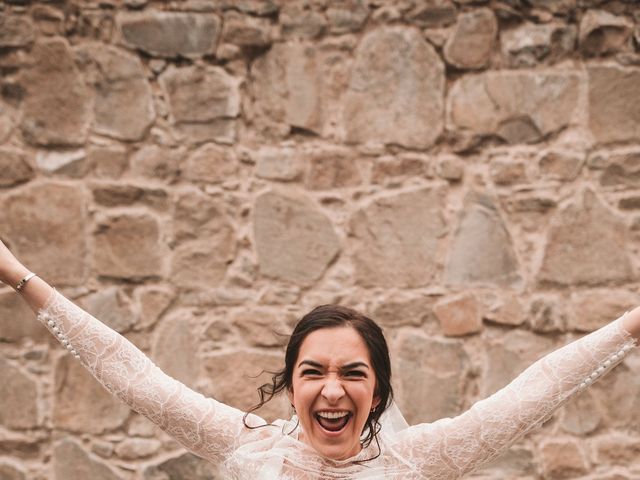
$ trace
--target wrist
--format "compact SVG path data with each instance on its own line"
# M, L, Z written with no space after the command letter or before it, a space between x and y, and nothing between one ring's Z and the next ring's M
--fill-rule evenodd
M17 263L4 268L0 273L0 280L12 288L16 288L16 285L31 271L21 264Z

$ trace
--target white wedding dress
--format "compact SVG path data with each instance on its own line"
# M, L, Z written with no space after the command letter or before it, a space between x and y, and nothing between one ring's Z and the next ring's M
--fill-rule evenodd
M384 422L380 438L380 452L375 441L350 460L334 461L322 457L310 447L298 440L300 429L295 419L256 429L248 429L242 424L243 412L201 395L166 375L129 341L56 292L38 314L38 319L66 346L106 389L118 397L133 409L147 417L193 453L221 467L224 478L253 480L362 479L457 479L497 456L528 431L539 425L561 405L619 363L636 342L624 329L620 319L546 356L531 366L507 386L459 416L431 423L405 427L395 405ZM248 420L254 425L265 424L258 416L251 415Z

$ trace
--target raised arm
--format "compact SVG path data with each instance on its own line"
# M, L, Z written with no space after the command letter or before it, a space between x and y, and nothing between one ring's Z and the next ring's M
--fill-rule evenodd
M33 277L24 286L19 293L37 314L38 318L102 385L132 408L147 417L192 452L214 463L221 463L239 445L255 434L242 425L242 412L200 394L165 374L128 340L96 319L62 296L39 277ZM0 241L0 280L15 288L29 272L9 251ZM253 415L249 421L255 425L264 421Z
M454 479L472 471L503 452L526 433L541 424L559 407L573 396L586 388L620 362L636 343L640 321L640 309L635 309L616 321L546 356L532 365L507 386L490 397L475 404L465 413L452 419L444 419L434 423L413 426L401 432L395 440L394 445L405 458L410 457L426 478L445 479Z

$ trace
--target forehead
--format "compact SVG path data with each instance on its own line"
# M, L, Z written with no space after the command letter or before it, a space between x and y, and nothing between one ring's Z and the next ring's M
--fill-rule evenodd
M317 361L324 364L331 365L341 365L357 361L365 362L370 365L370 356L366 344L358 332L353 328L349 326L337 327L319 329L309 334L304 340L300 348L297 363L305 359Z

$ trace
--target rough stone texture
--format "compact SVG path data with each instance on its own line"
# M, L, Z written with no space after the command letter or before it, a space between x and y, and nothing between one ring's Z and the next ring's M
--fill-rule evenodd
M75 441L70 439L64 439L56 444L53 453L53 469L56 480L60 479L79 480L89 478L97 480L125 480L124 475L119 474L116 470L87 452Z
M27 156L21 152L16 150L5 148L0 148L0 188L5 187L10 187L27 182L34 177L35 173L33 168L27 160Z
M11 429L27 429L36 427L39 423L38 418L38 405L37 407L38 394L35 381L29 377L20 369L2 356L0 356L0 384L5 386L3 395L0 398L0 424Z
M627 41L632 32L633 23L628 19L622 16L617 16L603 10L589 10L581 17L580 26L579 40L581 51L588 55L595 56L615 52L621 49Z
M24 136L29 143L42 146L79 145L84 142L88 131L90 119L90 105L88 92L77 68L74 63L71 51L65 39L55 39L37 41L31 52L31 68L26 69L22 77L21 86L24 91L24 102L21 126Z
M46 328L38 322L33 321L33 313L29 307L12 291L0 292L0 342L16 343L27 340L42 343L50 340L50 334Z
M117 19L122 35L122 39L127 46L142 50L152 55L163 57L169 57L182 56L191 58L213 53L220 31L220 20L217 16L209 14L151 11L145 12L122 12L118 15Z
M407 19L412 23L422 28L433 28L444 27L455 23L457 10L454 2L447 0L429 0L431 1L417 3L415 7L407 14Z
M213 466L208 462L190 453L186 453L163 461L159 464L147 467L144 471L143 480L178 480L182 479L197 480L218 480L222 478L213 473Z
M426 148L434 143L443 129L443 115L444 67L436 52L415 30L402 27L385 27L373 31L365 35L357 49L348 90L344 98L346 138L348 142L379 142L387 144L397 144L410 148ZM396 55L401 50L404 55ZM395 128L388 128L391 123Z
M271 376L266 373L281 368L284 360L282 355L278 353L264 353L259 351L246 349L232 351L214 354L203 359L205 369L212 386L206 393L221 402L246 411L259 402L259 397L257 391L257 387L269 381ZM290 406L285 394L267 404L255 413L268 421L272 421L278 418L290 418Z
M17 466L12 465L5 463L0 463L0 477L4 480L26 480L26 474L22 469Z
M271 22L267 19L254 17L246 15L242 15L234 11L230 11L225 14L224 18L222 36L223 41L243 47L267 47L271 42Z
M260 309L251 309L234 313L229 321L241 331L243 337L250 345L258 347L277 347L282 346L287 337L291 332L285 321L284 315L279 315L270 310Z
M111 147L91 146L86 153L86 161L95 174L99 178L116 179L120 177L126 168L128 160L125 149L119 146Z
M305 174L305 183L308 189L313 190L328 190L337 188L358 186L361 182L362 178L354 159L348 152L336 149L321 152L309 155L307 159L308 162Z
M450 91L448 99L448 117L451 128L469 129L475 135L496 135L510 144L539 142L545 137L569 125L578 100L578 76L570 73L514 72L488 72L474 76L465 76L454 84Z
M604 157L600 154L595 154L591 159L591 167L598 170L602 170L599 181L600 185L604 187L612 187L616 188L623 187L635 189L640 186L640 150L632 148L609 153Z
M622 315L625 312L632 309L637 303L636 295L630 291L612 290L587 290L589 291L576 292L571 296L572 314L569 318L569 327L578 331L585 332L591 332L603 326Z
M502 54L509 66L517 68L532 67L540 63L552 63L567 57L574 49L578 32L574 26L567 26L561 23L535 24L526 22L516 28L503 32L501 36Z
M96 183L91 186L94 199L97 204L109 207L143 205L162 211L168 209L168 195L165 190L156 188L147 188L135 185L106 182L104 183Z
M337 256L339 249L339 240L329 219L305 197L283 195L274 191L260 195L256 200L254 212L254 235L260 270L263 275L307 286L320 278L332 260Z
M518 261L513 247L511 238L493 200L485 194L472 192L465 198L465 207L449 252L445 273L445 282L456 285L491 284L500 286L517 285L521 280Z
M303 163L300 155L291 147L262 147L256 154L256 165L255 170L258 177L272 180L287 181L295 180L302 174L303 168Z
M33 24L30 19L25 16L13 16L3 13L0 17L0 48L7 48L26 47L33 43L35 37Z
M18 257L50 282L60 285L81 285L85 279L86 267L85 259L87 244L84 234L85 222L85 197L81 189L70 185L51 182L30 186L4 198L0 203L0 223L7 229L3 232Z
M409 325L414 326L419 326L423 324L436 323L437 321L432 311L433 298L420 296L416 298L411 297L403 298L396 294L387 299L376 299L379 303L372 312L372 318L384 328L391 328Z
M115 454L120 458L124 460L134 460L151 456L160 450L161 446L161 442L155 439L129 438L118 444L115 448Z
M141 140L155 119L155 112L150 88L140 61L137 57L112 47L106 47L101 44L90 44L79 48L76 53L79 62L85 74L86 81L93 86L94 92L93 106L94 110L94 131L100 134L127 141Z
M585 162L583 156L572 152L556 151L547 151L542 154L538 161L538 167L541 175L546 178L555 180L566 181L572 181L577 178Z
M576 399L569 403L563 408L562 423L563 430L575 435L584 435L595 431L602 424L602 415L600 406L592 393L588 391L579 395Z
M399 337L395 346L398 355L394 366L397 372L404 372L399 378L400 407L407 421L411 425L424 422L430 422L443 417L452 417L459 414L462 406L461 397L465 386L469 360L460 343L430 339L422 333L412 332ZM421 402L410 402L414 398L421 398Z
M171 67L160 76L160 82L168 98L172 116L178 130L196 142L215 141L221 143L233 143L236 138L236 118L240 112L239 80L231 76L219 67L189 67L177 68Z
M116 287L109 287L82 298L80 305L106 325L120 333L124 333L130 330L137 320L136 315L133 311L131 303L124 293Z
M97 223L95 234L96 248L94 252L94 267L97 274L108 277L127 278L134 280L161 275L163 267L162 263L160 236L158 221L153 216L146 214L111 214L100 218Z
M484 308L482 313L483 319L499 324L506 325L516 326L520 325L524 322L525 318L524 310L518 295L510 292L502 292L499 294L491 293L483 295L482 301Z
M66 150L62 151L41 152L36 155L36 164L40 171L50 174L57 174L66 175L72 177L81 177L87 174L88 166L84 150Z
M237 160L233 151L213 144L206 144L189 156L182 167L182 178L192 182L221 183L234 177L238 169Z
M598 461L616 465L628 465L637 461L640 451L636 438L619 433L603 436L597 439L595 446Z
M74 357L65 353L55 364L54 387L56 392L52 412L52 420L54 427L71 431L98 434L117 428L123 425L129 415L130 409L119 400L106 391L84 368Z
M479 69L487 66L494 47L498 27L496 19L492 10L488 8L480 8L467 13L458 14L457 22L454 30L444 46L443 54L448 64L461 69Z
M626 251L627 234L623 220L613 214L597 197L593 191L586 189L579 199L562 209L556 216L548 234L542 265L538 274L538 282L565 285L574 284L596 285L629 280L632 276L632 266Z
M640 99L637 94L637 86L640 81L640 68L624 68L612 66L594 66L587 69L589 78L589 126L596 139L600 142L610 142L640 139Z
M447 336L463 336L468 334L479 333L482 329L482 320L479 308L479 304L474 296L470 294L464 294L451 298L447 298L440 301L434 306L434 312L441 325L443 333Z
M576 440L569 438L558 438L549 440L542 444L540 450L542 458L542 464L544 475L548 478L575 478L575 476L587 473L589 465Z
M139 329L145 329L153 326L170 305L174 298L174 294L170 288L161 286L147 286L135 290L134 297L137 301L139 306L140 317L136 327Z
M441 213L443 200L442 192L436 189L420 189L377 198L353 215L350 222L351 235L354 239L354 249L353 258L356 269L356 281L365 286L384 286L413 287L424 286L436 278L438 266L435 254L440 238L445 234L445 223Z
M131 157L131 173L135 176L164 180L171 183L179 175L179 166L180 156L179 152L162 148L156 145L147 145L134 153Z

